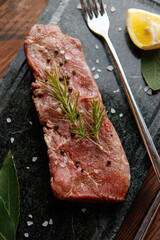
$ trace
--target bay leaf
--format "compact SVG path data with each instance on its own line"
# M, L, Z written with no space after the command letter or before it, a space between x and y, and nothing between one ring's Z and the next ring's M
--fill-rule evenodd
M6 210L4 202L1 196L0 199L0 240L15 240L15 230L13 221L9 215L7 209Z
M141 60L141 70L144 78L147 83L152 90L159 90L160 88L160 49L155 49L157 50L143 51L143 52Z
M19 199L19 186L16 169L14 165L13 159L11 153L12 152L9 152L4 161L2 167L0 171L0 195L4 201L5 206L6 210L7 208L8 214L11 218L13 220L15 232L17 228L19 219L19 204L20 206Z

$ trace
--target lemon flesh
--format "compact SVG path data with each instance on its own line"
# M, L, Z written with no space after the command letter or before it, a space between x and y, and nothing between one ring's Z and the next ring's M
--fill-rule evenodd
M127 29L130 37L136 46L144 50L148 50L160 48L160 15L148 12L143 10L131 8L132 9L128 9L127 14Z

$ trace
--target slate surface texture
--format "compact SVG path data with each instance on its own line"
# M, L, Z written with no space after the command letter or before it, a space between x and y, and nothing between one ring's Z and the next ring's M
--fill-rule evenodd
M29 239L54 240L89 240L87 239L106 240L113 239L116 233L123 221L127 212L151 165L124 93L124 91L115 68L112 72L107 71L107 66L114 64L106 45L104 41L91 33L84 22L81 11L77 9L78 0L51 0L38 22L43 24L54 23L58 24L61 28L63 33L73 37L77 38L81 41L85 57L90 68L95 67L94 75L98 73L99 77L96 81L102 96L104 104L109 113L108 115L119 135L131 166L131 186L124 202L111 206L104 204L77 203L60 201L53 197L50 187L50 180L47 156L42 127L39 123L37 114L32 99L32 94L30 88L33 78L29 70L22 47L0 82L0 165L10 148L14 157L19 177L21 196L21 208L19 225L17 233L17 240L24 239L24 233L29 233ZM158 149L160 145L158 141L160 135L159 128L160 110L160 92L155 92L150 96L143 91L146 84L141 74L141 57L142 51L134 46L129 37L126 28L126 13L128 8L138 8L159 13L159 5L154 4L150 1L134 0L123 0L123 8L122 1L113 0L103 1L107 5L107 9L111 24L110 31L110 37L118 54L132 90L138 104ZM52 219L54 223L45 227L42 224ZM26 221L33 221L33 225L29 227ZM115 12L110 12L113 5L115 8ZM111 114L111 108L115 109L115 113ZM10 123L5 120L8 118L12 119ZM33 157L38 157L34 163ZM30 213L34 218L28 217ZM102 72L96 72L98 68ZM11 138L15 139L11 144ZM119 88L119 92L114 92ZM120 117L121 112L124 116Z

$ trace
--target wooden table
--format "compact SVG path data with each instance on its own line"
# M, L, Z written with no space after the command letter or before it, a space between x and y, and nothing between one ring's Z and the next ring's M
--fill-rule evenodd
M13 0L0 0L0 23L1 28L0 35L0 77L2 77L5 71L15 56L18 50L23 43L26 34L32 25L36 22L46 6L49 0ZM151 167L142 186L139 191L137 196L130 209L122 225L115 238L117 240L123 239L129 240L133 239L142 221L153 201L157 193L160 188L152 167ZM148 231L145 240L156 240L160 239L160 210L159 210L151 226Z

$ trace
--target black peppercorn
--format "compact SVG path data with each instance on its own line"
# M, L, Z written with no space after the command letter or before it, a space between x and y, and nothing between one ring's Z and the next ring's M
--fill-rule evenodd
M65 151L61 149L60 152L62 154L66 153L65 152Z
M57 54L59 53L57 52L59 52L57 48L56 47L54 52Z
M111 161L109 159L107 162L107 165L110 165L111 163Z
M72 132L71 133L71 137L74 137L76 134Z
M73 69L72 74L75 75L76 73L75 69L74 71Z
M68 90L70 92L74 89L71 87L69 87Z
M55 130L58 130L59 128L58 124L57 126L56 124L54 127Z

